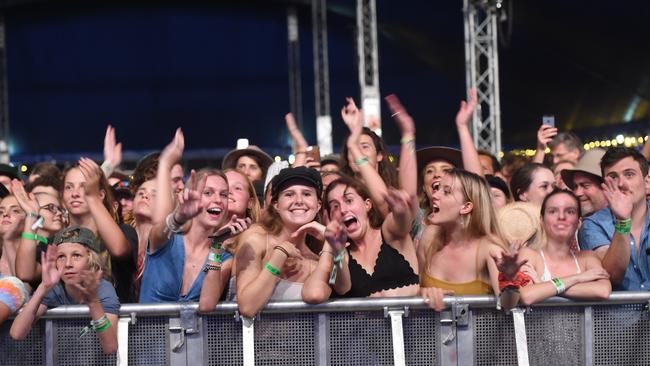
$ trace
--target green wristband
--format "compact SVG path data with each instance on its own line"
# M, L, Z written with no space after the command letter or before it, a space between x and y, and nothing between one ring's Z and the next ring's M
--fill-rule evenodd
M362 166L367 163L369 161L367 156L363 156L363 157L355 159L355 163L358 167Z
M277 277L281 276L280 275L280 270L271 265L269 262L266 262L264 266L264 268L270 272L273 275Z
M104 323L98 326L94 329L96 333L101 333L107 330L112 325L110 321L110 320L107 319Z
M38 235L34 233L24 232L21 233L21 238L27 239L30 240L34 240L40 242L44 244L48 244L48 239L42 236Z
M615 232L620 233L618 234L624 235L628 234L631 232L631 228L632 220L630 219L623 220L615 219L614 224Z

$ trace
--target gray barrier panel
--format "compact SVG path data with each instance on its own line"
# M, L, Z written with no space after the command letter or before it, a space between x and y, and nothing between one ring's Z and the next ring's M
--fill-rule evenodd
M650 321L647 305L635 304L613 306L594 306L594 365L650 365Z
M116 355L105 355L102 350L96 334L92 331L82 338L79 338L79 333L85 326L89 324L90 319L57 319L53 321L55 345L55 365L62 366L94 365L99 366L112 366L116 364Z
M217 315L215 316L205 316L204 319L207 323L207 329L208 365L212 366L223 365L243 365L242 342L242 326L240 321L235 321L233 315Z
M129 346L128 363L130 366L161 365L167 365L169 361L169 332L168 327L170 318L162 316L156 317L142 317L136 318L135 324L129 324Z
M19 341L15 341L10 338L9 332L12 322L7 320L0 328L0 365L45 365L44 356L45 352L44 347L44 328L45 322L41 321L35 324L31 332L25 340Z

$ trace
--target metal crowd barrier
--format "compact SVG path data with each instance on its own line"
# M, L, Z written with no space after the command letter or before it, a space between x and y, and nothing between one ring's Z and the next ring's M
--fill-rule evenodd
M197 304L122 305L118 330L119 350L115 355L103 355L95 334L78 339L79 330L88 323L88 309L82 306L69 306L52 309L38 322L26 341L12 341L8 334L11 320L0 326L0 365L277 365L608 365L650 365L649 292L619 292L602 302L572 302L562 298L553 298L543 303L511 313L496 311L494 296L446 297L449 310L439 313L428 309L420 298L353 299L339 300L311 306L300 302L271 302L254 322L239 318L235 303L220 303L211 314L197 314Z

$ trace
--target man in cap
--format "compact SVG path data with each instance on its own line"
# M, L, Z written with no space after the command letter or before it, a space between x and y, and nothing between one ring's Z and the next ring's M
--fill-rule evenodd
M602 173L599 165L602 157L605 153L605 149L595 148L587 151L573 169L565 169L561 171L562 180L573 192L579 199L583 217L586 217L597 211L607 207L608 203L601 186L603 182Z
M604 180L603 191L609 205L585 218L578 234L578 240L582 249L594 250L601 258L603 266L610 274L611 281L615 290L637 291L650 289L650 269L649 265L650 241L650 218L646 196L646 189L650 181L648 177L648 162L636 149L621 147L612 147L604 154L600 164Z

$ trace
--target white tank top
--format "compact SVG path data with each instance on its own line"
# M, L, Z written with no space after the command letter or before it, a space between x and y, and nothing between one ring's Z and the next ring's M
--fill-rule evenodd
M553 278L547 266L543 250L539 250L544 263L544 271L539 279L544 282L549 281ZM571 254L573 257L576 266L577 272L576 271L577 274L581 273L581 270L579 264L575 255L572 251Z

